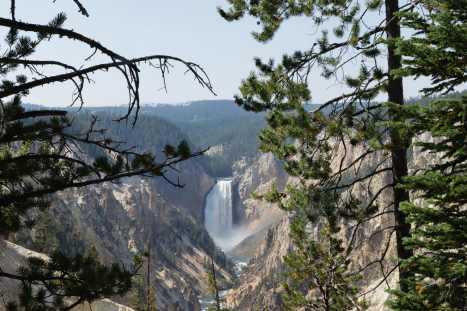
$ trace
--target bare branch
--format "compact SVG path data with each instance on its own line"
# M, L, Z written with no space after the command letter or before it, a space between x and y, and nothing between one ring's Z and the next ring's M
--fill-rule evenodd
M12 20L16 20L15 13L16 15L16 5L15 0L10 0L10 12Z
M149 174L154 177L154 172L160 172L161 175L155 175L158 176L164 177L163 169L181 162L182 162L188 159L186 158L176 158L159 164L155 164L153 167L134 170L126 171L108 175L101 178L85 180L83 181L73 181L52 187L44 188L31 191L24 193L10 193L0 197L0 206L5 206L20 199L24 200L25 199L39 197L66 189L73 188L79 188L100 183L112 181L126 177L128 177ZM192 158L200 156L206 152L203 150L192 154L188 158ZM183 185L179 184L174 184L178 187L183 187Z
M87 17L89 17L89 14L85 7L83 6L79 0L73 0L74 3L78 6L79 10L79 12L83 15Z

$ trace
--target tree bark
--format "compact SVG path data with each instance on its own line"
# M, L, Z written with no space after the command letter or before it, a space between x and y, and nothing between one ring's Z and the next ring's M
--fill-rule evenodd
M151 269L150 271L151 263L151 246L152 240L149 240L148 243L147 265L147 307L147 311L151 311Z
M219 291L217 283L216 274L215 268L214 261L213 257L211 257L211 267L213 279L215 293L216 305L216 309L217 311L221 311L221 304L220 300Z
M393 188L393 196L395 215L397 254L399 261L413 256L413 252L405 247L402 242L404 238L409 236L410 232L410 225L407 223L405 214L399 210L399 206L401 202L409 200L409 195L407 191L397 188ZM407 148L403 138L399 136L399 132L392 130L391 135L392 152L391 150L393 180L395 184L399 184L402 180L402 178L408 175ZM401 37L401 28L399 19L395 15L399 9L399 0L385 0L386 14L386 29L388 40L396 39ZM402 78L394 78L390 73L388 83L388 101L395 104L404 105L403 81ZM401 56L396 54L394 45L391 41L388 45L388 72L401 68L402 64ZM400 269L400 281L402 281L410 276L409 270ZM401 282L401 289L404 290L405 285ZM390 117L397 118L395 115Z

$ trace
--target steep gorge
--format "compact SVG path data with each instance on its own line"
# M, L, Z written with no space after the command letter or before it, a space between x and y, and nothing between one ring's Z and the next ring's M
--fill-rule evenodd
M204 198L216 181L206 173L202 165L195 159L180 164L167 176L184 184L184 189L176 188L161 179L151 179L136 177L123 179L116 183L107 183L95 186L67 190L49 197L51 204L46 213L34 213L30 215L36 218L36 223L32 230L24 230L10 236L9 240L35 251L49 253L57 248L66 254L95 253L103 263L119 263L126 266L133 265L134 255L143 255L149 248L151 252L150 280L154 288L156 305L161 310L195 311L200 309L198 297L208 291L205 262L207 258L213 257L222 283L231 283L232 279L230 263L216 247L204 227L203 222ZM100 119L113 136L137 146L138 150L151 150L160 158L165 144L175 144L187 138L176 126L162 119L148 115L141 115L135 129L130 129L123 124L112 122L113 114L105 111L97 111ZM124 304L136 306L141 298L135 296L136 289L125 297L107 297ZM78 116L76 126L80 126L86 122L82 115L86 116L92 112L85 111ZM92 149L84 149L90 159L96 155ZM11 292L17 292L17 286L7 288ZM146 278L146 271L140 276ZM1 261L0 267L6 266Z
M274 205L253 198L253 193L262 194L274 184L281 188L294 180L286 175L279 162L270 154L259 154L250 150L254 156L242 157L240 152L222 163L222 167L231 166L232 178L223 179L221 173L229 170L217 170L218 175L212 173L213 168L205 162L213 160L209 155L203 160L192 160L179 166L172 177L179 178L186 188L176 189L162 180L137 178L125 179L118 183L65 191L51 198L52 204L48 212L40 216L38 224L31 232L20 232L11 239L31 249L47 253L56 247L68 253L87 252L94 249L100 259L106 263L117 262L127 265L132 264L134 255L145 252L150 245L152 256L151 273L155 291L157 307L161 310L200 310L199 298L208 292L205 261L209 256L214 256L221 289L230 288L225 297L226 304L234 310L282 310L280 294L284 268L283 258L292 247L288 234L288 216ZM184 134L166 121L156 119L158 127L152 128L153 118L146 116L141 120L143 125L136 133L129 133L119 127L114 131L128 140L144 142L143 146L159 151L167 143L185 138ZM370 239L352 255L356 265L363 266L383 248L388 235L371 233L392 224L390 216L378 218L359 229L358 240ZM249 261L248 265L233 288L236 281L229 261L216 245L208 233L224 234L230 239L234 234L236 228L241 236L233 242L237 246L225 248L228 257L242 262ZM363 183L353 191L363 198L367 189L377 189L388 183L387 175L382 175L368 183ZM205 215L209 209L210 191L223 199L225 213ZM373 302L372 310L382 310L387 295L383 287L369 298ZM371 288L380 281L379 269L370 269L361 287ZM244 140L241 134L215 157L223 157L227 150L233 150ZM206 120L201 113L194 121L183 119L183 126L188 129L204 125L196 120ZM347 164L362 153L358 146L347 151L344 159ZM134 303L132 295L125 297L110 297L118 302L130 305ZM375 154L368 162L381 163L381 155ZM224 219L212 228L211 216ZM236 134L232 125L224 134L228 137ZM229 120L233 124L241 123L242 116ZM391 193L385 193L380 197L383 202ZM210 139L206 137L206 144L211 144ZM415 160L424 159L417 154ZM394 251L392 243L388 252ZM204 115L210 116L208 108ZM155 140L159 135L165 139ZM256 145L248 147L256 150ZM339 157L333 165L340 162ZM344 237L349 233L343 232Z
M237 248L232 251L235 255L248 253L251 259L240 278L238 286L230 290L226 296L226 305L233 310L283 310L281 295L285 269L284 256L293 248L289 235L289 217L283 214L279 222L274 224L253 241L245 240ZM395 255L395 241L391 229L394 223L392 214L387 212L391 204L391 191L389 187L381 193L377 200L381 209L374 218L362 225L355 231L357 248L351 253L352 266L354 270L366 267L359 285L363 296L369 304L369 311L385 311L389 308L384 304L390 295L385 290L395 287L398 280L398 272L388 273L398 264L394 261ZM287 177L273 165L278 163L269 162L268 177L261 179L257 174L261 175L259 171L255 171L256 180L262 180L255 183L250 183L251 188L244 193L260 192L269 187L279 174L282 187L286 182L293 183L293 178ZM363 200L368 200L368 193L375 193L390 182L390 172L376 176L352 189L352 193ZM410 171L413 172L434 163L438 163L442 160L439 155L422 152L421 147L415 147L410 150ZM337 150L339 155L333 163L334 171L340 165L342 157L344 167L362 154L364 150L362 146L352 146L345 151ZM253 215L258 215L258 211L264 210L265 203L249 198L244 201L247 214L254 210ZM383 154L376 152L368 159L364 165L388 165ZM355 223L342 223L341 238L348 241ZM432 140L427 133L414 140L428 141ZM239 180L252 179L249 173L239 176ZM259 167L254 164L243 172ZM318 224L311 230L310 234L315 234ZM267 161L263 158L259 162L264 165ZM378 259L386 253L380 264ZM271 213L271 208L265 214ZM387 280L384 274L389 274Z
M190 196L185 195L187 202L169 200L164 193L164 185L160 187L163 182L133 178L124 180L119 184L104 184L93 188L75 189L61 193L54 198L47 215L41 217L45 221L49 221L46 227L53 228L44 238L40 222L30 236L20 232L16 237L16 241L32 249L43 247L45 251L54 244L61 249L70 252L84 252L94 247L100 259L106 263L119 262L130 267L136 254L141 254L151 247L152 256L151 273L154 277L151 281L155 287L157 305L163 310L199 310L198 296L207 291L206 272L204 265L205 259L213 254L219 264L219 271L228 282L231 277L229 272L220 266L227 266L221 254L215 252L215 247L199 220L202 207L204 194L210 189L213 181L199 169L184 167L183 171L188 175L180 177L196 181L196 188L189 192ZM130 297L111 297L116 301L131 305ZM172 189L171 191L190 191Z

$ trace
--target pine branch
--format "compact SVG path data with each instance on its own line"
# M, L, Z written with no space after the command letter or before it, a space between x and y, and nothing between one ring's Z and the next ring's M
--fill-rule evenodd
M83 6L79 0L73 0L74 3L78 6L79 10L79 12L83 15L87 17L89 17L89 14L85 7Z
M173 182L165 176L163 169L184 161L190 158L198 157L205 153L205 150L191 154L188 158L179 158L171 159L159 164L146 168L135 170L131 170L108 175L101 178L87 180L79 182L70 182L55 186L21 193L11 193L0 196L0 206L5 206L13 203L16 201L40 197L70 188L78 188L118 180L127 177L137 176L147 174L151 176L158 176L163 178L177 188L183 188L182 184ZM153 172L160 172L156 174Z

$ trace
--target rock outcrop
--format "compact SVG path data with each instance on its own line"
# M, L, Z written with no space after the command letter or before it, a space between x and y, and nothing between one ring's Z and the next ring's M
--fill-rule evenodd
M265 192L275 183L280 189L285 184L287 177L280 163L274 158L272 154L263 154L250 163L244 160L235 163L234 168L234 180L233 182L235 191L234 206L238 218L238 222L244 225L245 229L250 233L250 237L241 243L236 249L232 250L229 254L238 257L248 258L253 256L258 245L265 237L268 229L280 222L284 216L284 212L272 204L262 201L253 198L253 194L261 194Z
M391 181L390 172L385 172L359 183L347 191L365 203L371 200L371 194L378 193L378 198L375 202L380 208L377 216L356 228L354 223L342 223L341 238L348 241L354 233L356 237L356 246L351 255L352 263L352 269L357 270L366 267L361 284L362 292L369 303L371 311L380 311L387 310L384 303L388 297L387 288L396 286L398 278L397 270L385 281L384 275L388 273L396 264L393 260L395 256L395 236L392 229L394 225L393 215L389 211L392 198L392 191L390 187L386 187ZM292 247L290 241L288 233L288 219L282 215L281 221L267 230L263 241L259 245L253 258L241 278L238 286L228 292L226 299L229 306L236 310L283 310L280 297L284 266L283 258ZM273 174L279 173L278 180L282 181L282 186L286 182L293 182L293 179L285 177L283 172L270 170L268 178L262 178L260 167L269 161L264 157L259 163L243 170L244 174L239 180L239 188L240 196L258 190L262 191L271 185L270 181L275 179ZM357 159L365 152L363 146L347 146L345 153L337 143L335 153L338 155L332 165L334 171L341 165L345 167ZM264 203L249 199L245 199L242 204L245 209L246 219L261 218ZM361 167L364 171L367 167L376 166L383 168L388 166L386 155L376 152L366 157ZM384 252L386 254L380 265L378 260ZM310 234L316 234L317 223L315 228L311 228ZM413 157L417 159L416 152Z
M6 273L15 274L20 266L25 264L28 257L36 257L44 260L48 259L46 255L36 252L30 250L0 238L0 267L2 271ZM6 303L10 301L14 301L17 299L19 292L19 288L20 282L16 280L5 278L0 278L0 311L6 310Z
M281 310L280 285L283 280L282 272L284 267L283 262L283 258L289 251L291 244L289 239L288 230L289 222L287 217L283 217L279 223L267 230L265 237L258 246L255 254L241 275L239 282L239 286L228 291L225 297L227 306L233 310Z
M118 262L128 266L132 265L134 256L145 252L150 245L152 254L151 273L155 287L157 309L191 311L199 310L198 296L204 294L208 289L205 265L205 259L214 254L221 278L226 282L231 282L230 272L224 267L228 267L205 230L202 221L204 195L213 184L213 180L193 164L182 168L181 180L187 185L184 189L176 189L159 180L144 179L137 177L125 179L117 184L108 183L92 187L68 190L58 194L51 199L51 205L46 216L39 218L39 222L32 231L22 232L16 235L16 240L31 248L42 248L46 251L56 246L68 253L84 252L94 247L100 260L106 263ZM126 305L129 301L128 297L108 297ZM46 238L40 231L41 226L49 228Z
M48 260L48 256L41 253L35 252L5 240L0 240L0 266L5 273L15 274L20 266L25 265L28 258L34 257L44 260ZM88 303L84 303L73 308L72 311L86 311L90 310L97 311L134 311L133 309L115 302L109 299L101 299L90 304ZM0 281L0 311L6 310L6 303L12 301L16 301L19 291L20 282L12 279L2 278Z

